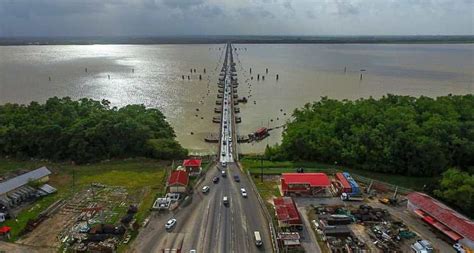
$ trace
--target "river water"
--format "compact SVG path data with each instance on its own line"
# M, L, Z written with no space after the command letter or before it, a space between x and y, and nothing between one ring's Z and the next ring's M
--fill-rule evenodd
M0 104L11 102L20 103L41 102L52 96L88 97L96 99L106 99L116 106L137 103L161 109L175 130L179 142L194 153L214 153L218 146L202 142L205 136L218 131L218 125L211 122L217 93L217 77L223 61L224 45L69 45L65 46L10 46L0 47ZM235 57L240 83L239 96L250 96L248 104L240 104L242 121L238 126L239 134L247 134L262 126L271 127L283 125L289 118L293 109L324 96L340 99L356 99L362 97L379 97L388 93L418 96L423 95L432 97L450 94L465 94L474 92L474 45L450 44L446 45L356 44L318 44L312 45L294 44L257 45L236 45ZM272 145L281 140L281 129L271 131L271 136L260 143L240 145L240 151L244 153L257 153L263 151L266 145ZM264 75L266 79L257 81L257 74Z

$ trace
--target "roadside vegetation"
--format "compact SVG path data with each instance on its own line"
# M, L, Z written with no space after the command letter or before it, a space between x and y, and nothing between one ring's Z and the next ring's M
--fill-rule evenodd
M341 172L345 171L365 177L385 182L414 190L423 190L425 185L430 185L435 184L441 177L430 176L422 177L418 177L394 174L390 174L378 172L374 172L358 169L349 168L344 166L331 165L318 162L302 161L278 161L262 160L258 157L254 156L246 156L240 161L243 166L253 174L257 175L261 173L263 167L263 173L266 175L280 175L281 173L296 172L296 168L304 168L304 172L323 172L328 173Z
M158 109L148 109L141 105L130 105L120 108L110 106L110 102L106 100L98 101L85 98L75 101L68 97L62 98L52 97L43 104L32 102L28 105L10 104L0 105L0 156L7 156L19 158L34 158L47 159L55 161L73 161L78 164L116 158L141 157L150 157L160 159L176 159L185 157L188 153L175 139L175 132Z

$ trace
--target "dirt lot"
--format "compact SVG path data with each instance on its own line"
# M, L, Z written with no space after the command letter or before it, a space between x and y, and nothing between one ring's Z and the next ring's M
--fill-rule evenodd
M124 214L127 207L127 191L123 188L100 185L98 186L92 186L77 193L69 200L55 213L50 217L44 221L37 227L17 242L21 244L44 247L59 248L66 237L71 237L77 228L72 229L80 220L86 220L90 223L108 222L115 223L119 218L119 216Z

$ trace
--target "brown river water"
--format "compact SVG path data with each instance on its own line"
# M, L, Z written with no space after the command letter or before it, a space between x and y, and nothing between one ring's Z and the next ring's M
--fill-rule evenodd
M96 99L106 99L116 106L137 103L161 109L175 130L180 143L195 154L216 153L217 145L204 143L203 139L207 134L218 132L218 124L212 123L217 91L217 77L222 63L223 45L72 45L68 46L0 46L0 104L11 102L20 103L41 102L52 96L88 97ZM317 100L322 96L339 99L356 99L362 97L380 97L388 93L394 94L433 97L450 94L466 94L474 92L474 45L452 44L443 45L433 44L368 44L364 45L352 44L275 44L269 45L258 44L254 45L234 45L238 49L234 54L240 82L239 96L250 96L248 104L240 104L242 121L237 128L239 134L247 134L262 126L273 127L282 125L290 118L292 110L309 102ZM271 136L260 143L239 145L242 153L261 153L267 145L273 145L281 140L281 129L271 131ZM257 74L264 75L266 80L256 81Z

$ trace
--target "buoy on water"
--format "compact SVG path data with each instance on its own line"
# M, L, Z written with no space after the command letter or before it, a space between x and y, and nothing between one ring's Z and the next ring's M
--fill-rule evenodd
M276 74L276 80L280 79L279 78L279 74Z
M266 68L266 72L268 75L268 68Z
M182 77L183 81L185 78L183 74Z
M86 67L85 70L86 74L88 71L88 69Z
M108 75L108 79L110 79L110 75Z

